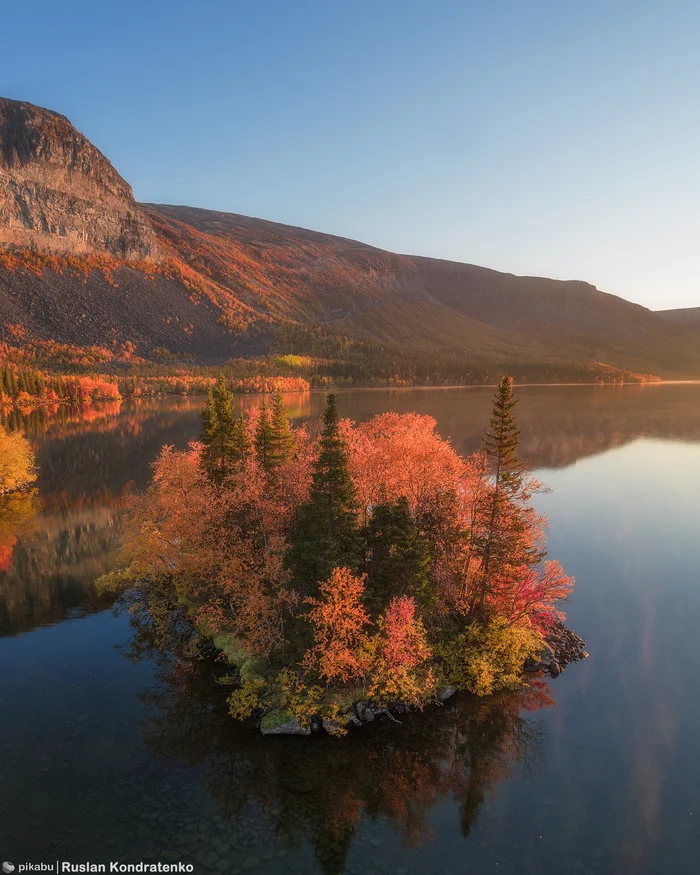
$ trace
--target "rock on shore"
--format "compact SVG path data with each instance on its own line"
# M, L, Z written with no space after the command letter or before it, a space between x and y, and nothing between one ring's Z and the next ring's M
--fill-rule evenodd
M532 672L543 671L555 679L571 662L578 662L588 657L588 653L585 649L585 642L561 621L555 621L550 630L545 636L547 652L541 656L539 661L527 663L525 667L525 672Z

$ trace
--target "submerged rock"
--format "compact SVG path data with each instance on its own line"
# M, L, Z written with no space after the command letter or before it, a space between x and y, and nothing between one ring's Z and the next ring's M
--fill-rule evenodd
M311 734L311 728L302 726L296 718L289 718L283 711L275 710L266 715L261 722L260 729L263 735L292 735L307 736Z
M265 727L261 726L261 731L263 735L292 735L307 736L311 734L311 728L302 726L295 718L285 723L271 727Z

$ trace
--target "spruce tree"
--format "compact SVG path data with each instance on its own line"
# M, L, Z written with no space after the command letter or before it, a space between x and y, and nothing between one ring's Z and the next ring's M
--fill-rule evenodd
M208 477L214 482L220 484L229 475L236 460L234 449L234 439L235 425L232 410L232 396L226 387L223 375L220 375L215 386L208 389L206 405L202 415L203 428L201 438L204 448L202 455L202 465Z
M274 393L272 407L269 436L269 444L267 462L268 470L272 470L293 456L295 445L295 441L290 426L281 390L277 389Z
M497 532L508 503L521 501L523 482L523 466L517 454L520 433L515 420L514 409L518 402L513 398L511 377L505 376L500 381L495 397L489 426L482 440L484 449L492 464L494 476L493 488L487 497L482 516L485 526L481 544L483 573L486 578L495 558L506 558L510 545Z
M427 543L421 534L404 495L395 501L379 504L374 509L366 533L368 585L368 607L373 611L382 612L393 596L412 595L418 603L426 604L430 603L429 580L431 558Z
M229 449L229 455L233 463L237 463L247 458L250 454L250 443L244 415L241 414L234 419Z
M484 449L491 460L495 470L495 481L497 489L508 495L517 495L522 485L522 464L517 455L520 433L515 420L514 409L518 401L513 398L512 381L508 376L504 376L500 381L494 400L489 429L485 432L482 442Z
M272 431L266 399L263 397L260 413L254 437L256 459L266 472L271 470L270 459L271 455Z
M354 571L358 569L362 556L362 542L357 519L357 507L355 491L349 472L347 447L339 432L335 395L329 393L324 417L324 425L320 441L320 453L315 466L308 500L299 508L292 526L288 564L294 575L300 590L305 595L316 592L317 584L328 578L334 567L346 567Z

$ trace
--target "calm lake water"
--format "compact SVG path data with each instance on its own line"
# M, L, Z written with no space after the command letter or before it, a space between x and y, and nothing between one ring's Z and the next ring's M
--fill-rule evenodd
M213 666L190 668L148 655L125 614L117 615L94 592L93 580L115 563L120 541L120 520L130 493L147 485L150 464L164 442L182 447L199 432L199 400L156 402L79 414L32 414L23 424L37 451L40 503L0 508L0 858L13 862L183 860L202 873L487 873L631 875L694 875L700 871L700 404L700 386L523 388L518 391L523 454L553 491L537 499L551 522L550 551L578 581L567 611L569 623L587 642L590 659L526 693L479 700L464 696L437 710L363 728L346 739L263 738L227 718L224 694L212 681ZM429 412L461 453L475 450L488 416L492 390L357 390L339 394L340 413L361 420L386 410ZM318 418L325 399L320 394L287 399L296 421Z

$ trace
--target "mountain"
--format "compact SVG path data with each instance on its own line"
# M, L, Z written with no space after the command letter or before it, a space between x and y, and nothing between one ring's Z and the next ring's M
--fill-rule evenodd
M657 311L658 315L668 322L678 325L695 333L700 335L700 306L693 308L686 308Z
M62 116L27 104L1 99L0 114L0 339L12 345L46 342L131 351L143 357L188 356L204 364L266 352L283 326L294 326L434 360L449 356L484 367L530 366L551 375L596 362L634 371L673 376L700 374L700 351L695 333L686 326L582 282L516 276L472 265L390 253L357 241L244 216L189 207L135 203L131 189L102 154Z

